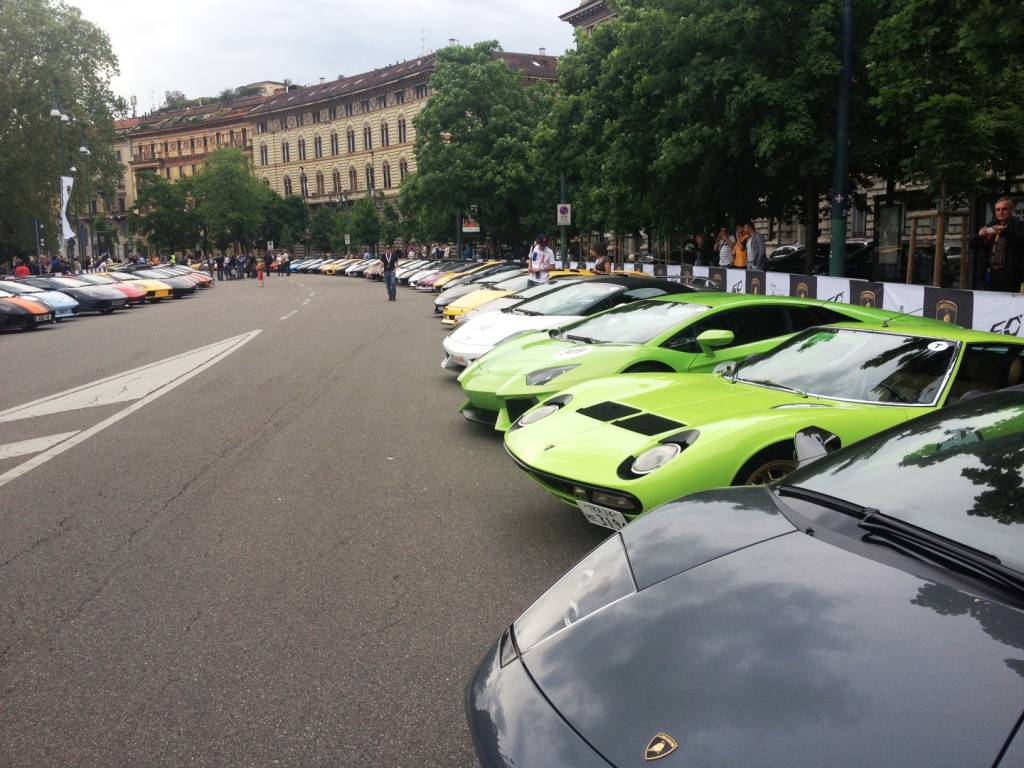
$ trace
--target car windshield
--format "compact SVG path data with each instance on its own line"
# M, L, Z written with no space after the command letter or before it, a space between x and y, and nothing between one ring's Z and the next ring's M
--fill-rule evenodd
M490 287L498 290L515 292L522 291L528 287L530 278L526 275L521 275L511 278L507 278Z
M563 329L562 336L573 338L578 337L592 342L642 344L708 311L709 306L687 303L650 300L641 300L612 309Z
M932 406L936 402L948 372L956 356L957 344L946 340L889 333L842 329L814 328L796 336L765 357L752 360L737 370L736 379L750 383L796 389L804 393L831 398L892 405L908 404Z
M109 285L114 283L115 281L109 278L97 275L85 275L80 278L83 282L100 285Z
M952 411L944 410L914 420L896 430L863 441L834 456L827 456L788 475L785 482L872 508L997 557L1005 564L1024 572L1024 403L1019 394L996 395L962 403Z
M62 277L52 277L54 278L49 278L53 284L66 288L76 288L87 287L88 284L77 279Z
M517 293L516 297L527 301L547 294L553 291L562 289L568 286L579 282L578 278L570 280L566 280L550 281L526 288Z
M0 281L0 289L11 294L16 295L39 293L43 292L43 289L24 284L20 284L9 281Z
M173 275L155 270L138 270L134 274L147 278L160 279L162 278L173 277Z
M129 273L115 272L111 272L110 275L118 280L122 281L131 280L135 280L140 279L137 277Z
M625 290L625 286L613 283L582 282L545 296L518 305L515 310L520 313L553 316L561 315L569 316L582 314L602 299Z

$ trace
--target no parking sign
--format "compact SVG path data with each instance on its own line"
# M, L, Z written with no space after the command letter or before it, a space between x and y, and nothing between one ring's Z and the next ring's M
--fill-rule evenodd
M560 203L557 207L556 211L557 213L557 226L571 226L571 205L566 203Z

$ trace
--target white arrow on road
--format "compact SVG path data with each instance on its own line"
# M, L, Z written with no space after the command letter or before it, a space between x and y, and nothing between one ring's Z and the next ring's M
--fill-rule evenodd
M189 380L239 349L259 334L260 329L246 333L144 366L0 412L0 423L125 402L133 403L84 431L66 433L0 445L0 459L36 453L32 458L0 475L0 487L39 466L112 425Z

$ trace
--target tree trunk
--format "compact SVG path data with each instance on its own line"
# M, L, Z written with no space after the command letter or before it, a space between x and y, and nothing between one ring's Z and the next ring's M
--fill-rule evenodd
M813 271L819 233L819 192L813 181L808 181L805 186L804 195L805 254L804 261L804 273L810 275Z

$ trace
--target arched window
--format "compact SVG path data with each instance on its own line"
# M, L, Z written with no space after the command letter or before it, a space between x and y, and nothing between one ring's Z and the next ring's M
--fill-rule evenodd
M341 191L341 176L339 170L334 170L332 173L332 192L335 194L339 194Z
M321 196L325 195L324 177L322 173L318 171L316 175L316 195Z
M308 183L308 179L304 171L300 176L300 189L302 198L307 198L309 195Z
M353 166L349 171L349 191L356 191L358 188L358 178L356 169Z
M364 142L364 150L371 150L373 146L373 140L372 131L371 127L368 125L364 127L364 132L363 136Z
M314 157L319 158L323 157L322 139L318 134L314 139Z
M407 143L407 130L405 117L398 120L398 141L401 145Z
M339 143L338 136L336 132L332 132L330 137L331 153L333 157L339 154Z
M298 141L298 156L300 161L306 160L306 144L305 139L301 138Z
M264 143L260 145L260 165L264 166L268 165L269 159L269 154L267 145Z
M372 165L367 165L365 171L366 185L368 190L372 191L375 187L375 177L374 170Z
M388 147L390 144L389 127L386 122L382 122L380 126L381 145L384 147Z
M283 180L284 192L284 196L291 196L293 193L292 183L290 177L286 175Z
M408 165L407 161L403 157L399 161L399 170L400 182L404 182L405 179L408 174Z
M282 162L290 162L290 149L289 142L283 141L281 145Z
M356 136L355 132L353 128L347 128L347 141L348 153L351 154L356 152Z
M382 168L382 175L383 187L386 189L390 189L392 185L391 172L389 163L385 162Z

